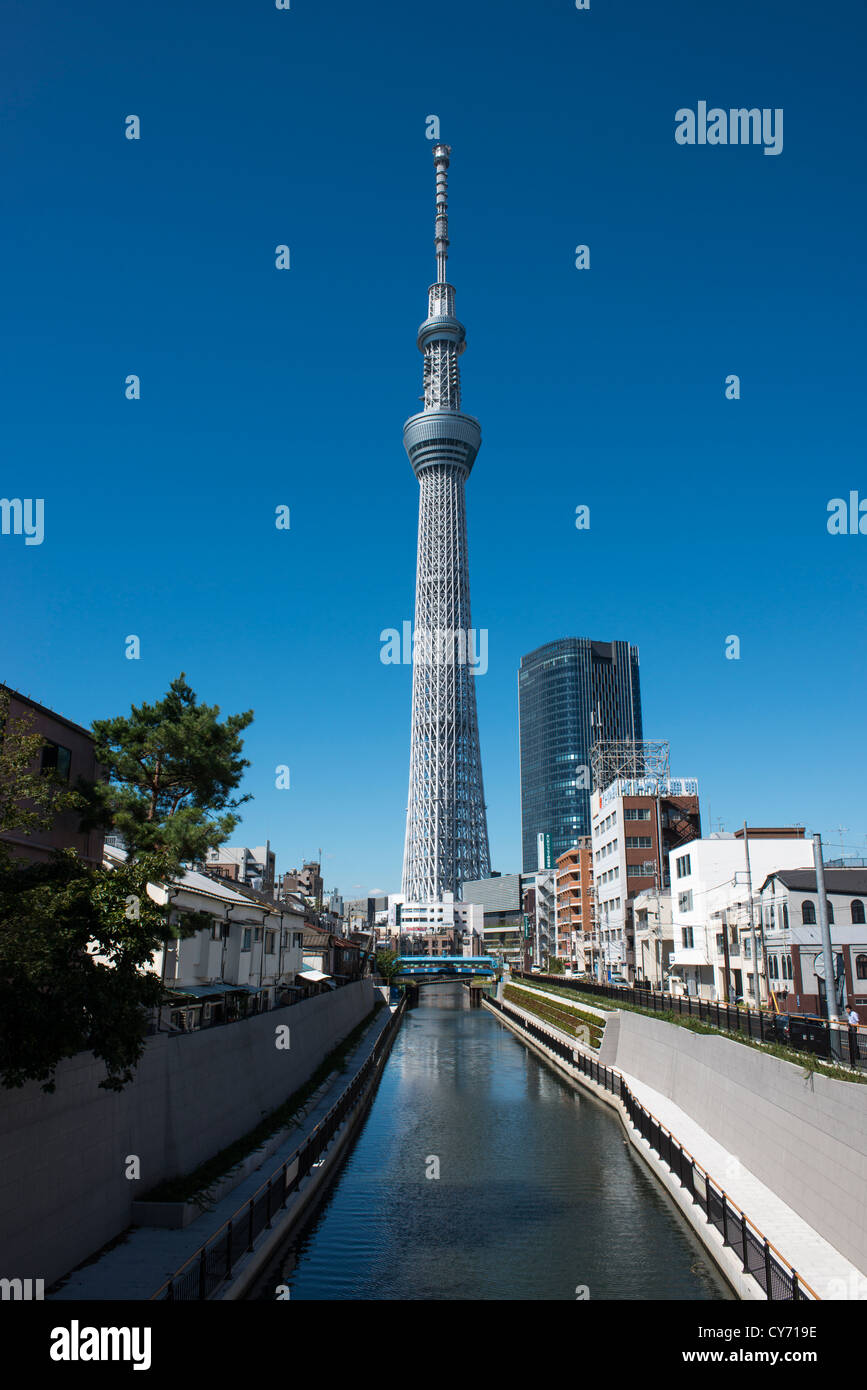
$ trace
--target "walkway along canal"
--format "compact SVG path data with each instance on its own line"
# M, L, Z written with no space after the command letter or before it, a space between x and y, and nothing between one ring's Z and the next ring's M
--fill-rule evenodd
M468 993L458 983L423 987L419 1005L405 1015L369 1113L330 1191L304 1226L296 1229L252 1293L257 1299L409 1300L726 1300L733 1295L704 1248L626 1140L617 1117L592 1096L581 1094L531 1052L486 1009L471 1008Z

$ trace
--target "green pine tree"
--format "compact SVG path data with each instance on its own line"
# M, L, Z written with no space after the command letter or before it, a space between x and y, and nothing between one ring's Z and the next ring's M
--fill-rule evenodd
M247 798L231 798L248 764L242 757L241 731L252 721L252 711L219 722L219 708L199 705L182 674L159 704L132 709L131 715L94 724L99 759L111 780L72 791L37 770L36 759L45 740L32 730L32 720L10 718L8 695L0 690L0 830L22 834L49 827L58 811L85 808L85 823L111 825L124 835L130 853L112 868L86 865L71 849L36 863L16 858L0 840L0 1082L15 1088L33 1079L52 1092L59 1060L89 1050L106 1064L102 1087L118 1090L129 1082L143 1051L147 1011L160 1003L164 990L150 964L165 939L188 935L211 922L207 915L187 912L176 926L169 926L166 909L151 899L146 885L170 880L183 860L201 859L228 836L238 821L231 811Z
M205 861L209 849L216 848L229 837L240 819L232 812L250 797L232 797L249 762L243 758L241 733L253 720L253 711L228 716L220 723L220 707L201 704L181 673L160 702L132 707L130 715L93 722L97 758L105 769L108 780L90 789L92 806L91 823L103 822L122 835L131 856L151 852L165 852L174 863Z

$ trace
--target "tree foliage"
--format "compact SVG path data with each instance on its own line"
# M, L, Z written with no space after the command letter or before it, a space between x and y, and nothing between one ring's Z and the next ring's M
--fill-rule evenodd
M68 787L55 776L41 771L38 765L39 754L48 741L35 730L35 718L30 712L13 718L10 714L10 696L7 690L0 688L0 831L26 835L49 827L58 813L85 808L85 801L81 793Z
M381 976L387 983L391 984L398 972L398 955L392 950L381 950L376 953L375 959L377 968Z
M208 849L220 845L238 822L232 811L248 797L231 798L248 763L241 757L241 731L252 721L252 711L219 721L219 708L200 705L181 674L162 701L132 709L130 716L96 722L97 756L111 780L74 792L34 768L44 739L33 731L31 719L9 719L9 696L0 690L0 830L25 834L50 826L58 812L83 808L85 825L111 825L123 835L130 853L112 867L87 865L70 848L38 863L17 859L0 840L0 1081L9 1088L34 1080L53 1092L55 1068L61 1059L89 1050L105 1063L104 1088L119 1090L130 1081L143 1051L147 1011L160 1003L164 989L150 962L166 938L187 936L212 922L208 914L181 912L170 926L167 908L151 899L146 885L170 882L183 860L204 858Z
M44 862L23 864L4 851L0 856L0 1076L5 1087L20 1086L30 1079L41 1082L45 1091L54 1091L54 1071L59 1060L89 1050L106 1063L106 1078L99 1085L116 1091L128 1082L144 1048L144 1010L159 1003L163 991L158 977L148 966L165 933L165 910L147 895L147 880L158 881L165 871L165 857L148 855L110 870L86 865L69 849Z
M92 789L92 821L110 825L122 835L131 856L152 852L164 852L176 863L206 860L207 852L225 841L239 822L233 811L250 797L232 797L249 762L243 758L241 733L253 720L253 711L228 716L220 723L220 707L201 704L181 673L160 702L132 706L131 715L93 722L97 756L109 779Z

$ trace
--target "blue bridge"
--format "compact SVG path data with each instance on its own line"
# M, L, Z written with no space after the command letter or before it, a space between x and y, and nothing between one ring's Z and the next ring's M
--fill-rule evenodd
M498 967L498 961L492 956L442 956L438 957L418 956L399 956L396 963L398 968L396 978L403 979L411 978L421 980L432 977L455 977L483 975L493 975Z

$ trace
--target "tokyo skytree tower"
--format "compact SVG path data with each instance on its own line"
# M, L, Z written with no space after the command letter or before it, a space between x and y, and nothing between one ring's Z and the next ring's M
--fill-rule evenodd
M403 443L420 486L409 788L402 886L407 902L436 902L448 891L459 897L462 882L489 876L490 866L473 669L479 658L479 643L471 628L465 501L465 484L482 441L479 421L461 412L459 358L465 347L465 329L455 316L455 289L445 280L448 251L447 185L450 147L439 143L433 149L436 178L435 243L438 279L429 289L428 316L418 331L417 343L424 356L424 410L405 422Z

